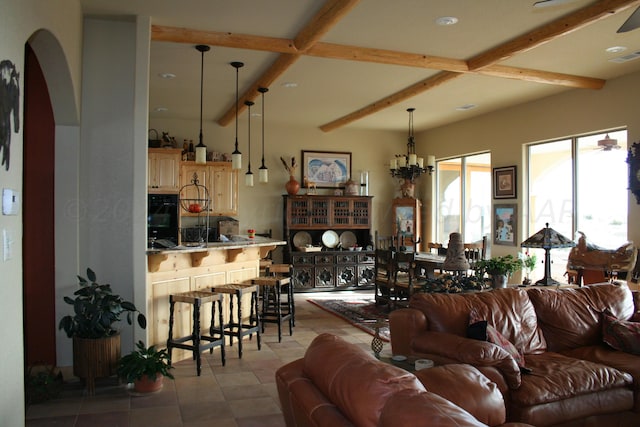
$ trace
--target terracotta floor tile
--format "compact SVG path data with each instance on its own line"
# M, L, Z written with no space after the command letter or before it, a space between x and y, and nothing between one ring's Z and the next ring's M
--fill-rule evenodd
M335 293L296 294L296 326L291 337L288 332L288 325L283 328L282 342L278 342L276 325L268 324L262 339L262 349L258 352L255 340L245 342L242 360L238 358L237 345L226 347L226 366L222 367L219 348L214 349L213 355L206 352L202 354L202 372L200 376L196 375L195 361L190 358L174 363L172 372L176 380L167 379L161 391L148 396L138 396L130 392L114 378L102 379L97 382L95 396L87 396L80 381L66 383L60 398L29 406L26 415L26 427L53 426L74 427L107 425L111 426L198 427L284 427L274 374L282 365L302 357L311 341L319 334L325 332L334 333L369 350L371 336L306 301L310 298L337 298Z

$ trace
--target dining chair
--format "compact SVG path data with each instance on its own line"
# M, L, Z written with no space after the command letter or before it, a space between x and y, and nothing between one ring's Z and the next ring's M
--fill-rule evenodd
M415 291L416 279L415 271L416 265L414 252L396 252L394 255L392 265L392 304L394 309L408 306L408 301Z
M392 280L393 270L393 262L394 252L389 249L380 249L376 248L375 253L375 261L374 268L375 272L374 289L375 303L378 305L386 305L391 309L391 301L393 294Z
M393 250L395 241L394 240L394 236L380 235L378 231L376 229L375 234L375 249L380 249Z

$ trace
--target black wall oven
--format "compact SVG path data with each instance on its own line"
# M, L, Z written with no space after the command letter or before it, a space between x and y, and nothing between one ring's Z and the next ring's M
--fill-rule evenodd
M163 239L172 241L176 246L179 242L178 238L179 228L179 200L177 194L149 194L148 197L148 246L151 247L152 241L156 239Z

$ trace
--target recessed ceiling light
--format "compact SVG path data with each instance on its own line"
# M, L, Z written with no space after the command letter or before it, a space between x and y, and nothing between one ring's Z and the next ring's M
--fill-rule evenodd
M299 85L297 83L293 82L285 82L281 84L282 87L289 88L295 88Z
M454 25L454 24L458 23L458 19L457 17L449 16L443 16L445 17L441 17L437 18L435 22L439 25L444 26Z
M477 105L475 104L465 104L454 108L458 111L465 111L473 109L477 107Z
M604 50L608 53L617 53L625 51L627 48L623 46L614 46L606 49Z
M165 112L169 110L167 107L156 107L154 110L157 112Z
M172 73L160 73L159 76L164 79L172 79L176 77L176 75Z

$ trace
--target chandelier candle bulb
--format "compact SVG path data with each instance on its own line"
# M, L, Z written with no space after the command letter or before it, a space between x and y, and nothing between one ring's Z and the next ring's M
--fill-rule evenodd
M412 153L413 154L409 154L409 165L412 166L417 164L417 155Z
M400 168L406 167L407 158L403 156L401 156L397 158L397 163Z
M435 167L435 156L433 155L428 155L427 160L427 166L430 167Z
M398 164L397 157L396 159L395 157L390 160L390 169L394 170L398 168Z
M418 157L417 160L418 165L420 168L424 168L424 158L420 157Z

